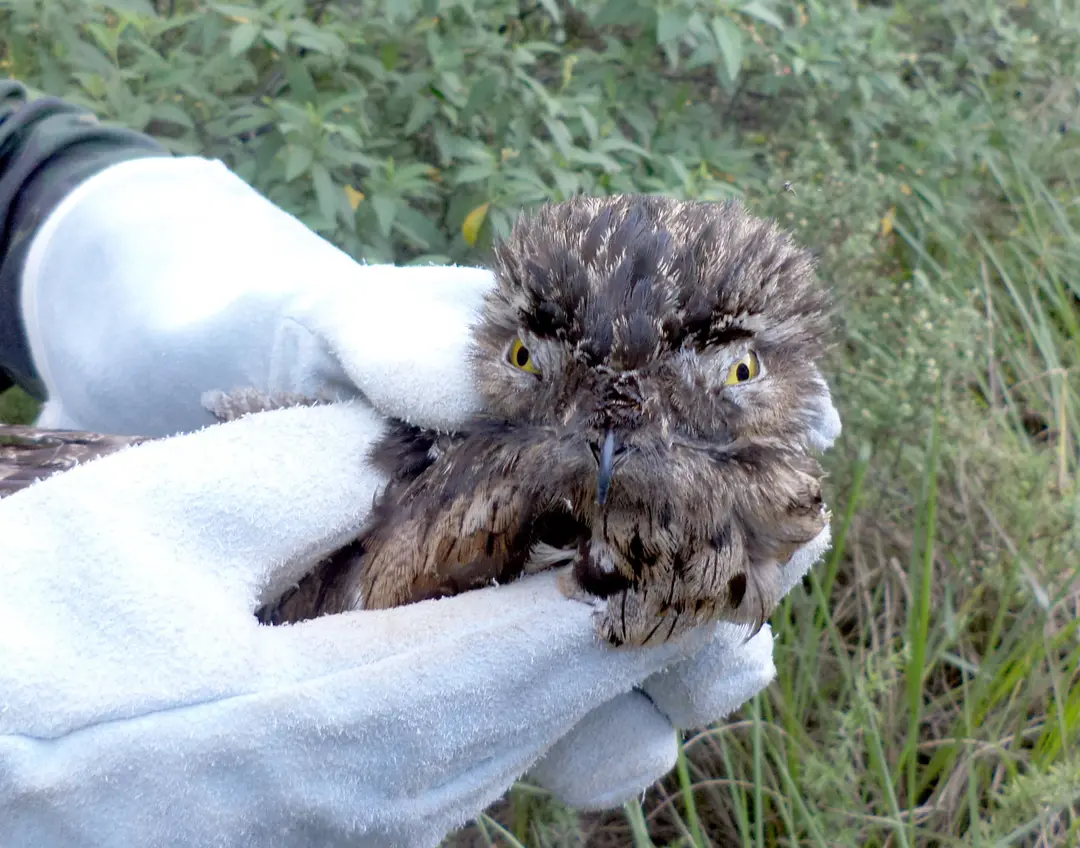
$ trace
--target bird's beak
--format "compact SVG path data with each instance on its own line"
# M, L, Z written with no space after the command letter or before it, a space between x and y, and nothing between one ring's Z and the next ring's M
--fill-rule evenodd
M596 458L598 465L597 490L597 504L602 506L606 503L614 468L615 455L617 447L614 430L608 429L600 446L599 453Z

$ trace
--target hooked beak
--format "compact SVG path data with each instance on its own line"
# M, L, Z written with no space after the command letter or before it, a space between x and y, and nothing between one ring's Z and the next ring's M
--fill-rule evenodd
M598 451L594 447L594 455L598 465L597 488L597 504L601 506L605 505L610 488L617 453L622 454L617 443L614 429L607 429Z

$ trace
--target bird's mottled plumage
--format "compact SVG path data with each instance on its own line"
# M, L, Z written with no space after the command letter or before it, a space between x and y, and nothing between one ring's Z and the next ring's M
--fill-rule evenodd
M685 202L660 197L626 196L610 198L578 197L521 218L493 258L497 283L475 328L474 368L487 411L451 439L404 427L389 438L378 454L391 472L403 472L379 505L346 601L384 608L486 582L511 579L527 569L536 551L564 551L580 588L609 599L601 630L609 642L637 644L673 637L692 625L719 618L760 625L779 601L779 565L822 530L827 520L820 493L821 468L809 450L809 421L821 411L824 388L813 366L826 345L829 301L814 272L812 257L772 223L749 215L740 205ZM730 370L748 356L756 357L757 377L730 386ZM528 350L528 370L512 361L518 345ZM605 449L611 474L597 473Z
M810 432L826 401L826 389L814 366L828 342L828 295L815 277L813 257L773 223L751 216L738 203L709 204L635 195L603 198L577 197L522 217L494 254L495 286L474 329L473 368L486 410L456 434L439 434L400 423L380 443L373 456L392 479L357 541L334 556L262 617L275 622L358 607L383 608L451 594L553 565L572 563L573 589L608 599L600 630L611 644L640 644L672 638L695 624L721 618L760 626L779 600L780 568L793 552L819 534L828 519L819 488L823 473L812 452Z

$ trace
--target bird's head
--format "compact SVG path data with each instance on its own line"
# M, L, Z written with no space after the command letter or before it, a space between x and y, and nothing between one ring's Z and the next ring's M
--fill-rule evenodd
M625 478L637 463L646 466L672 447L709 450L743 439L795 448L812 441L814 428L831 407L826 386L815 364L826 348L829 325L827 293L816 278L813 257L773 223L751 216L740 204L688 202L653 196L630 195L610 197L576 197L519 218L508 239L495 248L494 269L497 279L475 331L477 377L489 414L513 423L556 427L562 444L579 444L582 460L596 461L597 500L604 501L614 478Z

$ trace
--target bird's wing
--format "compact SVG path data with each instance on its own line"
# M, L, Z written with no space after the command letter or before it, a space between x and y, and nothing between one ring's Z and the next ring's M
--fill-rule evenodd
M36 482L85 462L113 453L125 447L147 441L146 437L121 436L79 431L51 430L25 426L0 424L0 498L10 495Z

